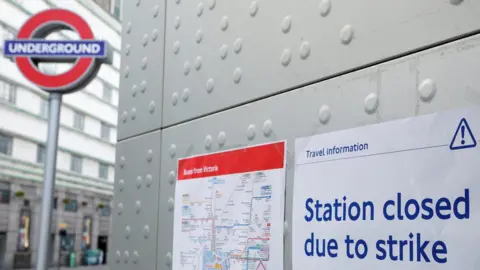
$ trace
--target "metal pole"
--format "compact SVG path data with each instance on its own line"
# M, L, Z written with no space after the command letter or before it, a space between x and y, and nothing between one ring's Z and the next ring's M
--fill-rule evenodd
M51 221L53 197L55 183L56 167L56 160L58 139L60 115L60 111L62 99L62 94L56 93L51 93L49 97L49 107L48 130L46 148L46 155L44 167L44 185L42 202L41 207L41 215L39 235L40 236L37 251L36 270L48 270L48 261L49 243L51 232Z

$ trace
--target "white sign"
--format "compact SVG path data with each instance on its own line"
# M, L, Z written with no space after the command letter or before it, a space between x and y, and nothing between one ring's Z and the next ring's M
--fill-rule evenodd
M293 270L394 269L419 269L480 270L479 252L480 236L480 151L476 138L480 138L480 108L474 108L422 116L305 138L297 139L293 214Z
M276 270L283 270L283 238L286 142L278 142L188 158L179 160L175 198L173 260L173 270L205 270L209 269L238 270L252 269L259 270L271 269Z

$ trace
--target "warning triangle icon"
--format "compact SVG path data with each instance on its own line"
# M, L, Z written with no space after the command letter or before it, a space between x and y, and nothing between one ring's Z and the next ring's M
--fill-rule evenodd
M476 147L477 143L477 142L470 128L466 119L462 118L456 130L450 145L450 149L453 150L457 150Z

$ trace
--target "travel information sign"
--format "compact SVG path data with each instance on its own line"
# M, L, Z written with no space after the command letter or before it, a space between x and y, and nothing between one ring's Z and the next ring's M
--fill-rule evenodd
M480 215L480 175L478 169L480 162L480 151L477 140L480 135L480 108L473 108L438 113L304 138L297 139L294 190L293 221L293 269L328 269L332 270L359 269L425 270L429 269L468 270L478 270L478 252Z

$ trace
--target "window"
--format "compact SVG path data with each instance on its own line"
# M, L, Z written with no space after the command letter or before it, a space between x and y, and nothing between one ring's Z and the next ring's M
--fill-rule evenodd
M78 129L83 131L84 127L84 123L85 117L84 115L80 113L75 111L74 114L74 128Z
M101 163L99 165L99 178L106 179L108 179L108 170L109 168L107 164Z
M16 30L0 22L0 52L2 52L3 51L4 41L14 39L16 34ZM13 58L9 58L10 62L14 62Z
M100 212L100 216L109 216L111 211L110 210L110 206L109 204L105 204L103 208L101 208Z
M108 86L104 84L103 91L103 99L109 102L113 101L112 100L112 89Z
M45 162L46 150L44 145L38 144L37 147L37 163L39 163L43 164Z
M78 208L78 204L77 200L71 199L70 199L66 202L64 202L64 211L67 212L77 212Z
M111 6L111 1L113 0L94 0L94 2L95 2L102 8L106 11L108 12L109 11Z
M53 207L52 205L53 209L55 209L56 210L58 206L58 197L55 197L53 200Z
M121 9L122 1L120 0L115 0L113 12L114 17L118 19L119 20L121 20Z
M9 204L10 200L10 193L11 195L10 188L10 183L0 182L0 204Z
M74 155L72 155L71 158L71 171L79 173L83 172L82 171L82 157Z
M40 111L40 115L45 118L48 118L49 108L48 100L47 100L43 98L41 98Z
M4 134L0 133L0 153L7 155L11 155L12 153L12 147L13 137L6 134Z
M90 249L92 245L92 226L93 220L91 216L84 216L83 220L82 237L83 235L81 245L82 250Z
M0 102L7 102L5 103L15 104L16 102L16 85L10 83L5 81L0 81Z
M106 140L110 140L110 126L107 124L103 122L101 124L101 138Z
M30 248L30 243L31 221L31 211L28 209L22 209L20 212L19 229L17 245L17 251L24 252L24 251L28 251Z
M67 234L61 238L61 250L64 251L73 251L75 246L75 234Z

